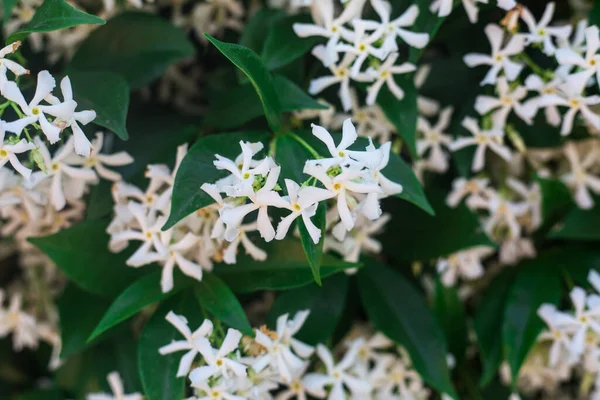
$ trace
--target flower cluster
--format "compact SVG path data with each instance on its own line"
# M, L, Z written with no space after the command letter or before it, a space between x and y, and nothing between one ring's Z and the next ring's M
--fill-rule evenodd
M255 330L255 337L243 336L241 332L231 328L224 334L220 326L216 330L211 320L205 320L198 329L192 332L185 317L171 312L165 317L182 335L185 339L171 342L158 350L163 355L184 351L176 376L187 376L197 398L226 399L271 398L276 392L279 399L304 399L311 398L338 400L349 398L410 398L427 399L430 395L421 378L414 370L406 352L380 333L371 334L363 328L357 333L351 332L343 344L343 357L337 361L329 348L322 344L313 347L295 338L309 315L309 311L300 311L291 319L287 313L278 318L275 332L264 326Z
M388 164L391 145L389 141L377 149L371 142L364 151L349 150L359 136L348 118L343 124L343 133L340 142L336 144L331 134L321 126L313 125L313 135L325 144L329 157L307 160L302 171L311 178L301 183L285 178L286 197L280 194L279 178L281 169L270 156L255 161L254 156L264 148L261 143L239 142L243 152L233 160L218 155L214 164L218 169L227 171L231 174L213 184L203 184L202 189L215 199L219 215L218 227L213 232L214 238L234 243L245 238L248 226L256 227L264 241L281 240L286 236L294 220L300 217L314 243L318 244L323 233L311 220L321 202L331 200L335 204L330 210L328 222L337 241L331 241L328 247L337 250L353 259L357 259L362 247L375 247L367 236L379 230L381 223L373 225L372 221L378 220L382 215L379 199L401 193L402 186L387 179L381 172ZM286 209L291 212L280 221L275 230L268 213L270 207ZM349 231L360 225L364 237L345 240ZM235 253L225 250L224 262L235 263ZM248 224L245 220L247 216L257 210L255 222ZM257 259L264 259L264 253L249 251L250 255Z
M392 8L390 3L384 0L371 0L370 3L377 13L379 20L361 19L366 0L349 0L339 16L335 17L335 6L333 0L314 2L312 8L314 24L294 23L294 30L299 37L319 36L328 39L326 44L316 46L312 52L332 74L312 80L309 90L310 94L318 94L330 86L339 85L339 97L345 112L352 108L351 81L369 83L366 103L370 106L374 104L382 87L386 85L397 99L404 99L404 90L396 83L395 76L415 71L416 67L409 63L398 64L399 52L398 39L402 40L410 46L421 49L427 45L429 38L428 33L415 33L408 29L416 20L420 9L415 5L411 6L401 15L392 19Z

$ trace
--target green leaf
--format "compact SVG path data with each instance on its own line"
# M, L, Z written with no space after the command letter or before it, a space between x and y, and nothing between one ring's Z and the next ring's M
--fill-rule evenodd
M548 236L552 238L582 241L595 241L600 240L600 207L597 203L594 208L587 210L581 209L574 205L566 215L563 224L559 230L550 233Z
M253 86L249 84L245 84L237 87L218 97L218 99L212 106L204 122L206 126L222 129L227 129L239 127L245 123L263 115L264 113L260 100ZM308 95L294 83L281 75L274 75L274 81L283 112L291 112L306 109L324 109L326 107Z
M170 297L192 284L192 279L184 276L175 270L174 277L174 286L172 290L166 293L162 292L160 284L161 276L161 271L156 271L143 277L136 281L124 290L113 302L103 316L89 337L88 342L94 339L104 332L116 325L126 320L134 315L145 307Z
M417 157L416 143L418 110L417 105L417 91L413 79L413 74L409 74L396 80L398 84L404 91L405 95L402 100L398 100L392 92L386 86L381 89L377 99L377 103L384 112L387 118L394 126L399 135L407 145L413 157Z
M88 345L87 339L111 303L106 299L90 294L79 289L74 284L69 284L62 293L57 303L59 316L62 347L60 357L64 359L85 349Z
M196 283L194 293L200 304L217 318L229 326L242 332L247 335L254 336L254 333L250 324L240 303L229 287L219 278L215 274L209 273L204 275L201 282Z
M495 245L481 229L478 217L474 214L463 204L455 208L448 207L445 202L445 194L440 191L431 191L427 196L436 212L434 217L417 208L412 204L394 199L389 199L384 202L383 208L392 211L392 221L386 225L386 232L381 238L384 248L398 260L407 261L425 261L452 254L458 251L477 246L486 246L495 247Z
M593 26L591 25L599 26L600 24L600 3L596 2L593 2L594 5L590 11L588 18L588 26Z
M422 294L415 289L401 274L387 266L370 259L367 267L358 273L358 283L361 298L367 314L375 328L405 348L408 352L415 368L427 383L438 390L457 398L451 382L446 359L447 351L444 335L428 307Z
M275 140L275 161L281 166L281 178L286 179L290 179L300 184L306 181L310 177L302 172L306 161L311 158L310 152L305 148L293 137L289 135L278 135Z
M468 343L468 334L465 310L456 288L452 287L445 287L438 278L436 282L433 300L433 311L445 334L450 352L454 355L458 363L462 362Z
M276 321L279 316L288 313L291 319L297 311L309 310L310 313L302 328L295 336L299 340L312 345L326 342L333 334L342 316L347 298L350 280L347 274L337 274L324 280L322 287L315 284L308 285L301 288L285 291L279 294L269 311L267 318L268 325L272 328L276 329Z
M59 389L55 388L49 389L36 389L22 393L13 398L15 400L60 400L64 399L64 396Z
M310 267L307 262L305 253L299 241L292 239L281 240L258 245L269 255L265 261L255 261L246 255L238 254L238 261L235 265L220 264L216 265L213 272L217 275L236 293L247 293L262 290L281 290L302 287L315 281ZM357 268L362 265L348 263L328 254L324 254L321 260L321 277L324 278L349 268Z
M74 94L74 98L78 103L79 109L86 110L93 109L97 114L96 118L93 123L112 131L123 140L127 140L129 136L126 126L126 121L129 104L129 87L126 80L122 77L116 74L102 71L96 72L86 72L72 71L69 76L72 82Z
M480 386L485 387L491 382L503 359L502 342L502 337L501 333L506 303L511 286L514 279L514 270L506 270L498 276L494 278L489 287L483 292L483 296L476 310L474 320L474 326L480 350L480 354L483 367L482 376L480 380Z
M412 32L427 33L430 35L430 44L433 39L444 21L445 21L446 17L440 17L435 13L431 12L429 8L431 3L426 0L419 0L415 2L419 8L419 13L414 23L411 28ZM409 62L416 64L422 54L424 49L420 49L411 47L409 51ZM456 4L452 7L455 8Z
M273 78L260 59L258 55L251 50L243 46L219 41L207 34L205 34L209 41L238 68L246 75L255 89L261 101L269 125L273 132L279 132L282 124L281 116L282 108L278 97Z
M3 24L5 27L7 23L10 19L15 4L16 4L17 0L3 0Z
M49 32L84 24L105 24L105 21L97 16L86 13L75 8L64 0L44 0L30 21L19 30L9 35L6 41L7 44L25 39L30 33L39 32ZM12 9L11 2L14 7L14 2L9 1L9 4L4 5L5 13L7 8Z
M536 259L523 262L508 295L503 321L502 332L503 347L506 359L510 367L513 387L516 388L519 371L529 352L543 328L544 324L536 312L543 303L558 304L561 296L561 278L559 268L552 264L554 257L550 254L547 256L541 255Z
M267 38L268 33L271 29L266 29L275 21L286 14L280 9L262 8L253 14L248 20L240 37L239 44L252 50L258 54L260 54Z
M197 303L189 292L181 294L161 304L146 324L139 339L138 348L138 366L144 392L149 400L171 400L184 398L186 381L184 377L180 378L176 376L180 360L184 352L173 353L164 356L159 354L158 349L163 346L175 340L181 340L181 334L164 318L171 311L179 315L184 315L188 320L192 330L199 326L202 319L197 307Z
M127 81L132 89L144 87L160 76L171 65L193 55L196 51L184 31L174 26L163 18L159 16L144 12L134 12L130 11L118 15L110 20L105 26L92 32L81 45L71 61L70 68L84 71L97 71L102 70L122 75Z
M262 51L261 57L268 69L273 70L289 64L307 53L320 42L319 38L314 37L308 38L302 38L297 36L293 30L293 23L312 23L312 18L308 15L299 15L282 19L272 24L268 31L268 35Z
M573 203L569 189L560 181L556 179L548 179L538 177L537 180L540 186L542 205L542 220L544 225L552 224L562 218L573 204Z
M127 266L125 262L129 256L128 251L116 254L109 251L108 246L109 237L105 230L109 222L105 220L94 220L79 223L52 235L42 237L30 238L28 240L51 258L70 280L85 290L91 293L111 298L117 295L132 282L141 275L140 271Z
M315 281L317 285L321 285L321 279L320 270L323 251L323 246L325 237L326 225L326 218L327 208L325 202L320 202L318 205L315 216L311 218L316 227L320 229L322 233L318 243L315 244L308 231L302 217L298 217L298 227L302 245L304 249Z
M232 134L223 133L204 137L198 140L187 153L180 166L176 175L169 218L162 230L169 229L188 215L215 202L210 196L200 189L201 185L205 183L213 183L227 175L225 171L217 170L213 163L217 154L233 159L241 153L240 141L262 142L265 146L269 137L269 133L245 132L240 132Z

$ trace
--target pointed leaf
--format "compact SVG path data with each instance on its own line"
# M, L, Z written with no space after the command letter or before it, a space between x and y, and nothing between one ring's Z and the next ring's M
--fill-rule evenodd
M315 226L321 230L321 236L318 243L315 244L309 233L305 223L302 217L298 217L298 227L303 248L304 248L315 282L319 285L321 285L321 278L320 271L326 228L326 219L327 207L325 202L320 202L317 208L315 216L311 218L311 219Z

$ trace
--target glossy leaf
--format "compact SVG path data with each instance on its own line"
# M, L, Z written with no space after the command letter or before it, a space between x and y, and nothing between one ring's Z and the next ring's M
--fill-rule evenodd
M282 122L281 117L282 107L271 75L262 62L257 54L245 47L240 45L222 42L206 34L206 36L210 42L238 68L246 75L251 83L254 87L261 101L269 125L273 132L279 132Z
M141 275L141 271L126 266L125 262L129 255L128 251L116 254L109 251L108 246L109 237L106 233L107 220L94 220L79 223L52 235L27 239L50 257L70 280L88 292L102 296L113 297L117 295Z
M574 205L573 205L565 217L561 227L556 231L549 234L550 237L559 239L585 241L595 241L600 240L600 206L596 205L594 208L587 210L581 209Z
M126 80L122 77L116 74L108 72L86 72L72 71L69 76L71 80L74 92L74 98L78 103L78 109L85 110L93 109L97 115L93 123L112 131L123 140L127 140L129 136L126 125L126 121L129 104L129 87Z
M278 9L266 8L261 8L250 17L245 25L239 40L239 44L252 50L258 54L260 54L264 46L267 36L270 31L269 27L276 21L283 16L285 16L285 13Z
M413 158L417 156L416 143L418 110L417 105L417 91L413 79L413 74L397 79L398 85L404 90L404 99L398 100L392 92L386 86L382 88L377 98L377 103L384 112L389 121L393 124L396 130L408 147Z
M435 211L434 217L417 208L412 204L394 199L389 199L384 202L383 208L393 210L391 222L386 225L386 232L380 237L384 248L397 259L403 261L430 260L449 255L455 252L476 246L486 246L495 247L495 245L481 229L478 218L464 204L452 209L445 204L445 193L433 191L427 195Z
M140 337L138 345L138 366L144 392L149 400L168 400L185 398L185 392L186 378L176 376L180 360L186 352L178 352L166 355L159 354L158 349L174 340L182 340L181 333L164 318L171 311L179 315L185 315L193 331L202 323L202 317L198 310L198 306L192 294L187 292L176 296L162 303L145 325Z
M31 19L31 20L17 31L9 35L6 41L7 44L25 39L30 33L41 32L49 32L84 24L106 24L102 18L86 13L75 8L64 0L44 0ZM9 0L8 4L4 4L4 12L12 10L14 3Z
M62 347L60 357L64 359L85 349L88 345L88 338L105 312L108 308L110 304L109 300L93 295L78 288L74 284L69 284L64 290L57 302L59 316Z
M298 37L293 30L293 23L311 23L312 19L307 15L299 15L282 19L272 24L268 31L268 35L262 51L261 57L268 69L273 70L287 65L302 56L306 54L322 40L314 37L308 38Z
M306 161L311 159L311 154L293 137L289 135L278 135L275 140L275 160L281 167L281 172L280 177L283 179L290 179L300 184L301 184L311 177L303 173L303 169Z
M480 386L486 386L491 382L503 359L502 341L502 337L501 333L504 313L508 296L514 277L514 271L507 270L492 280L490 285L485 291L476 310L474 320L474 327L477 337L483 369L480 381Z
M176 175L169 218L163 229L168 229L188 215L215 202L210 196L200 188L203 183L213 183L227 175L226 171L217 170L213 163L217 154L233 159L241 153L240 141L261 142L266 145L269 134L253 132L240 132L232 134L223 133L204 137L198 140L187 153L180 166Z
M311 218L311 219L315 226L321 230L321 236L319 242L315 244L309 233L301 216L297 218L299 231L302 245L305 251L315 282L319 285L321 285L321 280L320 271L326 228L326 219L327 207L325 202L320 202L317 208L315 216Z
M14 7L17 2L17 0L3 0L3 6L2 4L3 10L3 24L5 27L10 18Z
M268 324L271 329L276 329L276 321L278 317L287 313L291 319L297 311L309 310L310 313L302 328L294 337L308 344L314 345L326 342L333 334L342 316L347 298L350 280L349 276L345 274L337 274L324 280L322 286L312 284L296 289L285 291L279 294L269 311L267 318Z
M399 273L388 266L369 259L365 268L358 273L357 277L361 299L370 320L375 328L405 348L408 352L415 368L427 383L435 388L456 398L450 378L446 360L447 349L443 332L427 306L423 294L419 292Z
M504 316L502 330L503 346L506 358L511 370L513 384L515 388L521 366L534 343L545 325L536 312L543 303L558 304L561 297L561 278L559 268L552 264L553 255L541 255L536 259L527 261L522 264L508 295Z
M196 51L184 32L159 16L144 12L130 11L119 14L113 18L103 27L92 32L81 45L71 61L71 69L86 71L107 71L122 75L127 81L132 89L144 87L163 74L166 69L171 65L193 55Z
M246 255L238 254L238 262L233 265L221 264L215 265L214 271L235 293L247 293L262 290L281 290L302 287L315 281L310 267L307 262L305 253L299 241L292 239L266 243L262 242L257 245L269 255L265 261L255 261ZM361 265L348 263L328 254L324 254L321 260L321 279L350 268L357 268Z
M442 284L440 279L436 279L433 301L433 312L437 319L445 334L449 350L454 356L458 363L462 362L468 343L468 334L466 316L464 306L459 296L457 288L451 287L446 287Z
M538 178L536 179L540 186L542 206L542 220L544 225L550 225L563 218L573 204L572 198L569 190L561 181L554 179Z
M92 340L110 328L126 320L134 315L145 307L170 297L174 295L192 284L193 280L184 276L176 271L174 275L174 288L169 292L163 293L160 285L161 275L161 271L157 271L143 277L136 281L124 290L113 302L103 316L89 337L88 341Z
M203 280L195 284L195 288L194 293L200 304L217 318L232 328L236 329L247 335L254 336L252 328L240 303L229 287L219 278L215 274L210 273L203 275Z

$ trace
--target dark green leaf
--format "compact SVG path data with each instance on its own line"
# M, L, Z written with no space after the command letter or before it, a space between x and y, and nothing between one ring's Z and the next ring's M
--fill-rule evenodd
M260 99L263 106L265 115L271 129L275 132L279 132L282 123L281 116L282 109L272 76L260 59L258 55L251 50L243 46L219 41L209 35L205 35L212 44L246 75L255 89Z
M68 284L58 301L58 307L62 346L60 357L64 359L79 352L88 346L87 339L111 303L106 299L92 295L79 289L72 284Z
M79 48L72 60L71 69L94 71L102 70L120 74L126 79L132 89L144 87L160 76L171 65L193 55L196 51L184 32L159 16L144 12L125 12L114 17L103 27L92 32Z
M405 95L402 100L398 100L392 92L386 86L381 89L377 98L377 102L390 122L394 125L399 135L404 141L408 147L413 158L417 156L416 145L416 133L418 113L417 102L417 91L413 79L413 75L410 74L397 80L398 85L404 90Z
M496 277L485 291L475 314L474 323L474 327L479 345L483 368L480 386L487 386L492 380L502 361L503 354L502 349L502 336L500 333L502 329L503 318L509 291L513 281L514 275L513 270L507 270L500 275Z
M239 141L263 142L265 146L270 134L253 132L239 132L234 134L227 134L223 133L204 137L198 140L187 153L178 170L174 184L170 216L163 229L169 229L186 216L202 208L214 203L213 199L200 188L203 183L213 183L227 175L224 171L217 170L213 163L216 153L225 157L234 158L241 153Z
M194 293L200 304L217 318L229 326L242 332L247 335L254 336L252 328L239 301L228 286L219 278L214 274L210 273L204 275L202 281L196 284Z
M599 3L595 1L593 6L591 10L590 11L588 19L589 20L588 25L590 26L594 25L596 26L600 26L600 3Z
M143 277L136 281L124 290L113 302L103 316L89 337L88 341L92 340L110 328L128 319L147 306L170 297L192 284L192 279L184 276L176 271L174 274L174 286L172 290L166 293L162 292L160 283L161 277L161 271L157 271Z
M559 268L552 264L554 257L541 255L536 259L527 261L523 263L509 292L506 304L502 329L503 349L512 374L513 387L516 387L518 375L522 364L544 326L543 322L536 312L543 303L557 304L561 297L561 278Z
M104 296L113 297L117 295L137 278L141 275L141 271L126 266L125 262L130 255L126 252L116 254L109 251L108 246L109 237L105 230L108 224L106 220L94 220L81 222L69 228L48 236L27 239L49 256L65 274L69 279L82 288L92 293Z
M324 280L322 287L315 284L308 285L301 288L285 291L279 294L267 317L268 325L275 330L277 317L287 313L292 318L297 311L309 310L310 313L302 328L295 336L299 340L312 345L326 342L334 332L343 313L349 286L349 277L345 274L337 274Z
M544 224L555 222L558 218L562 218L573 204L573 203L569 189L559 180L553 179L539 178L538 176L537 180L540 186L542 201L542 220Z
M383 245L396 259L404 261L429 260L448 255L455 252L476 246L488 246L495 247L495 245L481 229L478 218L466 206L462 204L455 208L448 207L445 202L445 194L438 191L432 191L427 195L435 211L434 217L417 208L412 204L394 199L389 199L384 202L384 209L393 210L391 222L386 225L386 232L381 238Z
M14 400L63 400L64 396L59 389L54 388L50 389L37 389L20 394L15 397L14 396Z
M39 32L49 32L84 24L105 24L105 21L97 16L86 13L75 8L64 0L44 0L30 21L19 30L9 35L6 44L25 39L30 33ZM12 10L11 2L14 7L14 3L9 0L9 4L4 4L4 9L8 8Z
M269 31L270 31L269 26L275 21L285 14L280 10L268 8L262 8L253 14L248 20L240 37L239 44L252 50L259 55L262 50Z
M183 315L187 318L192 331L201 324L201 315L198 311L197 304L190 292L182 294L166 301L156 310L145 326L140 337L138 345L138 368L145 394L149 400L170 400L184 398L186 379L176 377L180 360L184 352L169 354L164 356L159 354L158 349L174 340L181 340L183 336L164 318L171 311L179 315Z
M600 206L596 205L595 207L589 210L580 209L576 206L572 206L570 210L566 215L563 223L559 230L550 233L549 237L568 240L591 241L595 241L600 240Z
M305 162L311 158L310 152L305 148L295 139L289 135L280 135L276 137L275 150L275 160L281 167L281 178L286 179L290 179L300 184L301 184L307 180L309 176L303 173Z
M93 123L112 131L122 139L127 140L129 135L127 131L126 124L127 113L129 105L129 87L126 80L122 77L116 74L108 72L86 72L72 71L69 76L72 82L74 93L74 98L78 103L79 109L86 110L92 109L97 112L97 116Z
M276 90L280 100L282 108L282 111L289 112L303 110L312 110L327 109L327 107L312 98L293 82L281 75L274 75L274 82L276 86Z
M311 23L312 19L307 15L298 15L289 17L275 22L269 29L268 34L261 56L266 66L270 71L284 66L292 62L307 53L320 42L319 38L312 37L310 38L301 38L297 36L293 30L293 23Z
M426 382L438 390L457 398L451 382L446 359L447 351L444 334L426 304L423 295L419 292L399 273L389 267L374 260L368 260L368 266L358 273L358 282L361 298L369 319L373 324L375 328L405 348L408 352L415 368L421 375Z
M5 27L10 18L11 17L14 6L16 4L17 0L3 0L3 24Z
M303 248L304 248L315 282L319 285L321 285L321 280L320 269L323 252L323 246L325 238L326 224L326 218L327 208L325 202L320 202L318 205L315 216L311 218L316 227L320 229L322 233L318 243L315 244L308 231L302 217L298 217L298 227Z
M463 303L459 297L457 289L453 287L446 287L442 284L440 279L436 279L435 291L433 301L433 311L446 336L449 350L454 356L459 364L462 361L468 344L468 335L465 311Z
M255 261L246 255L238 254L238 261L235 265L220 264L215 266L214 273L223 279L228 286L236 293L246 293L261 290L282 290L301 287L314 282L312 271L306 260L306 255L299 241L291 239L267 243L260 243L259 246L269 255L265 261ZM324 254L321 261L321 277L324 278L349 268L357 268L361 265L348 263L330 255Z

